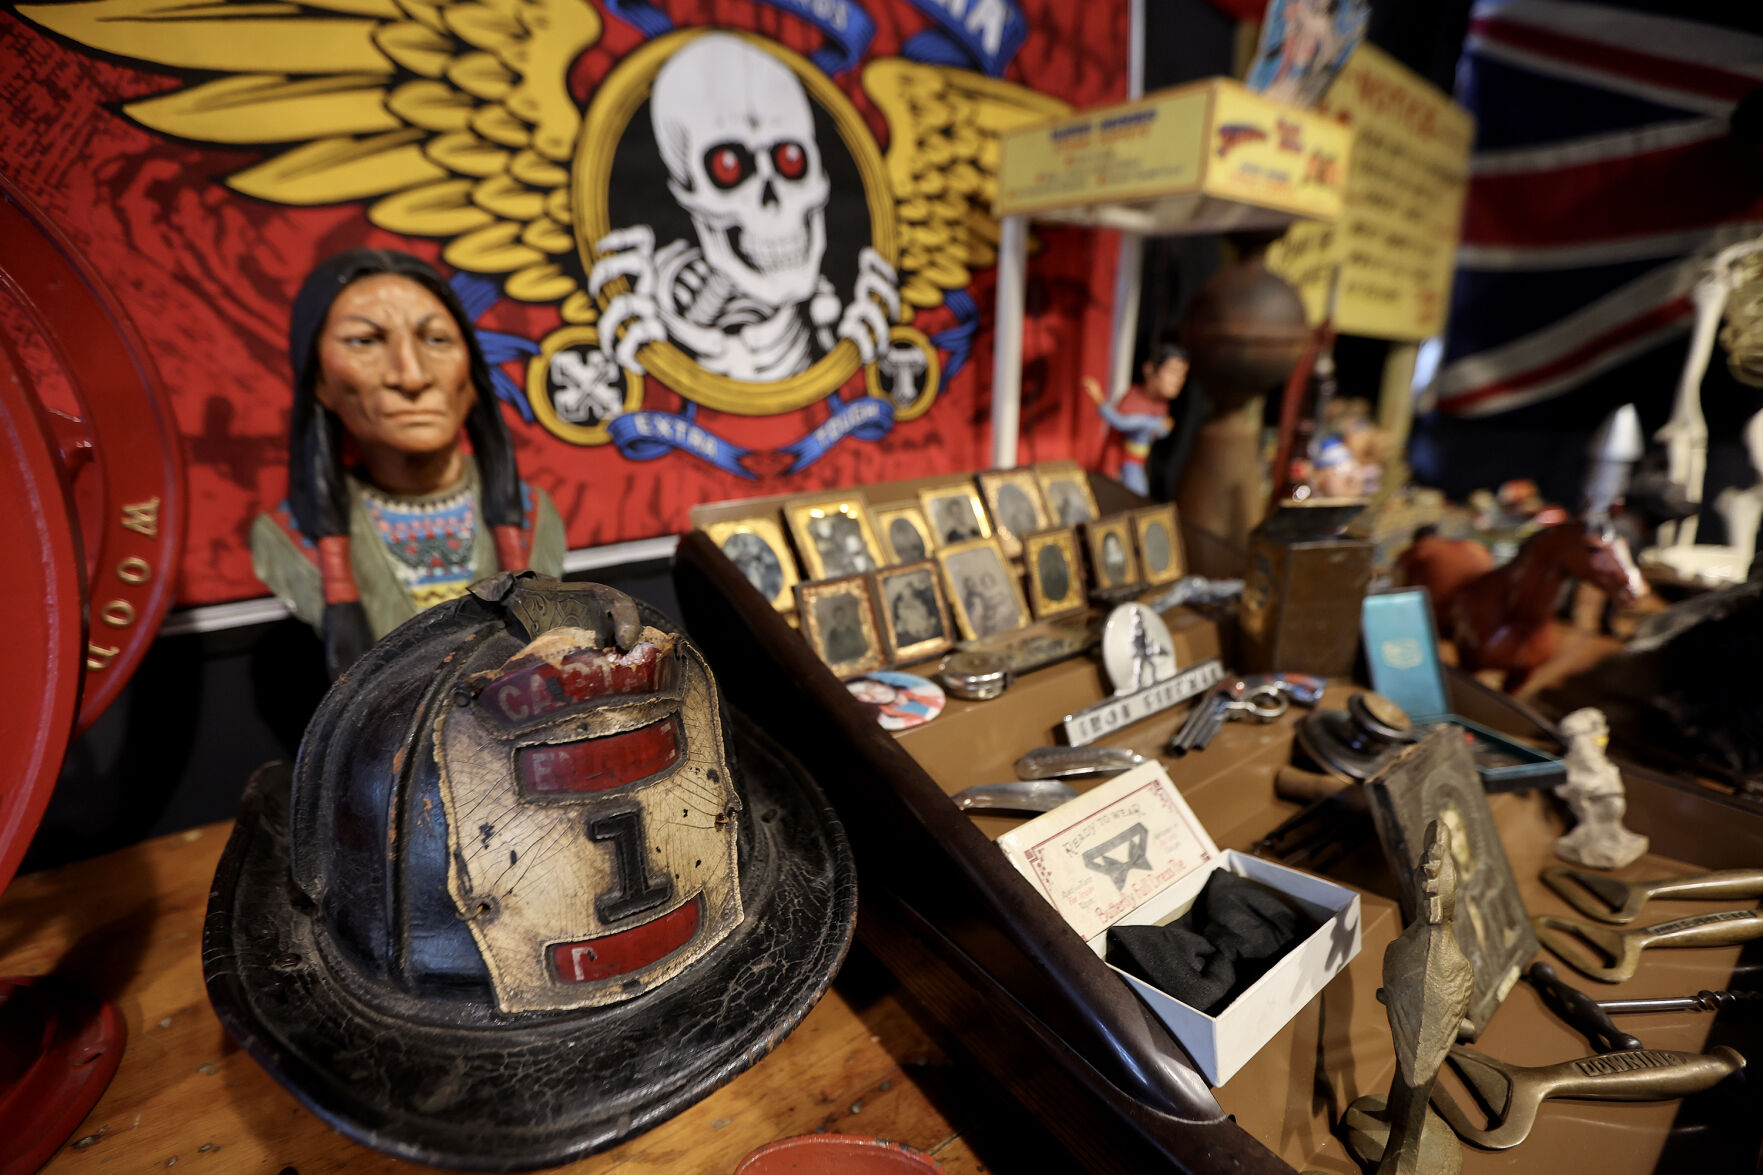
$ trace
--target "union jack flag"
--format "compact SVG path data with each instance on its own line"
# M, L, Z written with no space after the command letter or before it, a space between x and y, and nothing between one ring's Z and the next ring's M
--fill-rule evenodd
M1476 0L1458 76L1459 97L1479 120L1451 320L1437 387L1439 410L1460 417L1506 413L1570 393L1685 334L1694 317L1690 293L1702 264L1722 247L1763 234L1763 171L1753 148L1728 136L1734 105L1763 85L1763 4L1742 0L1727 5L1701 0L1665 3L1583 3L1576 0Z

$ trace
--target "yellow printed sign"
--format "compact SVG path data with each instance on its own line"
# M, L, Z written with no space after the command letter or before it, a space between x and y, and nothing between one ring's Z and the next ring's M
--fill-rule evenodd
M1275 226L1300 218L1332 219L1341 212L1352 133L1335 122L1261 98L1229 79L1215 79L1154 94L1142 100L1006 132L1002 137L996 213L1111 225L1154 233L1208 232L1237 227Z
M1334 225L1296 225L1269 251L1268 266L1300 291L1312 322L1326 314L1331 274L1340 267L1334 320L1341 333L1414 341L1439 333L1445 324L1467 180L1474 119L1445 95L1370 44L1357 48L1323 98L1318 110L1353 127L1355 147L1343 214Z

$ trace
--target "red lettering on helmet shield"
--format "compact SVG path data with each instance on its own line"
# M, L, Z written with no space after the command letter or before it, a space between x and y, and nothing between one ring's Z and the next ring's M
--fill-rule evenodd
M607 791L655 776L678 761L680 740L677 719L670 717L654 724L617 734L568 743L522 747L517 754L517 773L523 793L534 796Z
M553 714L575 704L606 696L655 692L665 683L666 665L670 663L653 644L640 643L628 653L585 648L568 654L555 665L541 659L498 677L485 686L478 697L481 705L502 727L512 727Z
M618 976L650 966L689 943L697 933L701 922L703 897L699 896L671 912L630 929L577 942L552 944L547 951L552 974L563 983L586 983Z

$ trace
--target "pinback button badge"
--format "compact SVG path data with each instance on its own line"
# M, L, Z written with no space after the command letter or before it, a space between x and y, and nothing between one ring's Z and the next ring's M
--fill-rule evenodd
M898 671L874 671L846 682L848 691L872 710L883 729L897 731L921 725L936 717L945 707L946 699L943 689L927 678Z
M1177 670L1173 641L1166 625L1157 613L1143 604L1129 603L1117 607L1109 613L1102 635L1102 655L1104 666L1116 694L1134 693L1174 676Z

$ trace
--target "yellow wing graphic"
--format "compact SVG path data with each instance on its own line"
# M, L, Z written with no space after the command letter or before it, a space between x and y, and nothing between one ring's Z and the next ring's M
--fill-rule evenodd
M897 204L900 229L899 277L902 302L926 310L942 303L947 291L964 288L971 283L971 270L994 265L1000 229L991 209L996 193L1000 132L1069 113L1070 105L1030 90L965 70L888 58L868 63L862 74L863 86L889 122L890 139L885 160Z
M281 147L277 153L227 178L228 186L249 196L293 206L370 200L369 220L390 232L448 239L444 259L458 269L502 277L507 295L528 302L565 301L565 317L588 301L578 289L568 187L581 116L567 90L567 68L601 33L600 17L580 0L302 0L80 0L70 3L20 5L19 15L92 49L145 63L222 76L122 107L129 117L154 131L204 143Z

